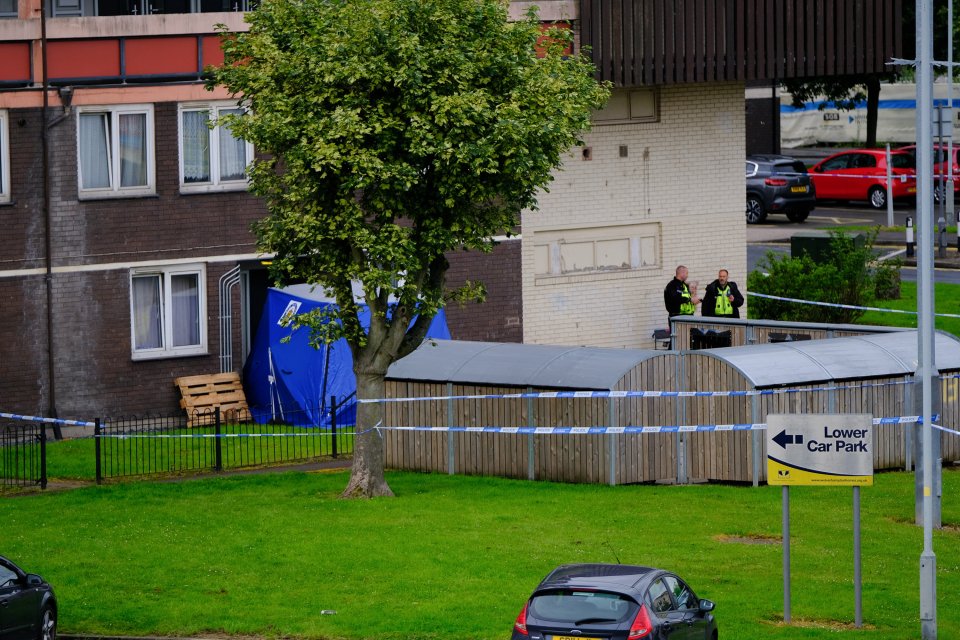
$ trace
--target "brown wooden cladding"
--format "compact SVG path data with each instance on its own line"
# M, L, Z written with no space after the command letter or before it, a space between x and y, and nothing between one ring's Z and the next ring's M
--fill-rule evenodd
M741 80L768 80L829 75L845 75L887 72L889 59L902 56L903 38L901 31L902 0L581 0L582 44L591 48L598 78L625 87Z
M638 434L555 435L464 432L398 431L389 427L550 427L720 425L763 423L771 413L868 413L878 418L916 414L913 396L920 392L904 378L882 378L861 382L829 383L792 387L790 393L721 397L571 398L435 400L386 404L384 418L387 468L579 483L622 484L652 482L707 481L747 483L766 480L766 434L763 430ZM700 351L681 353L668 352L642 362L624 377L615 390L751 391L743 375L724 361ZM388 398L517 394L528 389L387 380ZM873 427L874 469L904 469L908 463L907 440L915 428L909 425L877 425ZM956 372L944 372L941 382L941 424L954 428L960 423L960 378ZM960 437L941 433L941 454L944 461L960 461Z

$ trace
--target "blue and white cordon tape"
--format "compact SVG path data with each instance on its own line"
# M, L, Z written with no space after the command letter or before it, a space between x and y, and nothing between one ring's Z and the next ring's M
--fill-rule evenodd
M914 315L918 315L917 311L872 307L804 300L800 299L770 295L748 291L744 291L748 296L815 306L856 310L874 311ZM955 318L960 318L960 314L935 313L934 315L938 317Z
M368 404L456 400L513 399L572 399L643 398L738 397L821 392L916 384L915 380L900 380L880 383L868 383L853 385L840 385L810 389L805 388L717 391L663 391L653 390L647 391L611 390L591 391L585 390L526 392L499 394L424 396L375 399L357 399L357 404Z
M74 426L95 427L95 422L67 420L34 416L30 416L17 414L0 412L0 418L10 419L20 421L32 422L50 424L69 426Z
M367 433L371 431L407 431L473 433L493 433L527 435L592 435L615 434L647 434L670 433L759 431L767 429L767 423L739 423L738 424L686 425L634 426L611 427L601 426L579 427L542 427L456 426L380 426L357 433ZM922 424L922 416L874 417L873 425ZM940 418L934 414L933 420Z

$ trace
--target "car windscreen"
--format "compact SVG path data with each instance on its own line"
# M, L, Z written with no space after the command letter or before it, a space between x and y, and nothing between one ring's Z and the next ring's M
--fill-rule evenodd
M567 623L577 625L584 624L619 623L625 621L631 614L635 615L638 605L628 597L615 593L600 591L565 589L538 593L531 599L528 611L529 615L541 620L557 623Z
M779 162L774 165L774 172L778 174L803 174L807 173L805 165L799 161L795 161L793 162Z
M914 157L908 154L891 154L891 168L908 169L915 167L915 161Z

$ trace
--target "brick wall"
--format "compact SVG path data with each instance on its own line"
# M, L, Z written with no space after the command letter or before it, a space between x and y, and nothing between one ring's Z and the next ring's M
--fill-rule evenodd
M592 159L583 160L583 148L574 148L566 154L563 169L540 200L540 212L523 214L523 342L620 347L653 348L652 331L667 324L661 292L679 263L690 268L690 280L701 281L701 292L722 267L730 269L731 279L745 285L746 269L743 160L744 156L744 86L741 82L661 88L658 123L599 125L584 139ZM605 225L653 225L657 227L656 264L640 268L573 274L560 278L539 278L535 275L537 234L570 234ZM620 146L627 146L627 157L621 157Z
M452 289L461 286L468 280L483 282L488 295L483 303L450 304L445 308L452 339L499 342L522 342L521 260L521 243L519 239L509 239L497 245L491 253L469 252L454 252L447 255L450 266L447 275L447 286Z
M173 379L180 375L219 372L219 320L218 279L236 263L216 256L250 254L256 251L250 223L265 214L261 202L245 192L180 195L177 155L177 103L158 103L154 109L157 195L152 197L79 201L77 196L76 113L50 127L50 177L53 271L52 275L56 411L62 417L86 418L150 411L176 411L179 402ZM46 298L44 281L45 247L39 109L10 110L12 204L0 207L0 221L4 226L5 253L0 260L0 296L6 308L0 319L0 410L48 414L50 399L47 360ZM145 361L131 360L129 267L184 259L206 264L208 355ZM235 321L235 354L239 355L238 327ZM234 300L234 319L240 317Z

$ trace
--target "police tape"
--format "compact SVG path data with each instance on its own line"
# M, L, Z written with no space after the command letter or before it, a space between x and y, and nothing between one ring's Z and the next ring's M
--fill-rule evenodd
M918 315L917 311L884 308L852 305L806 300L786 297L776 296L748 291L745 291L746 295L761 298L808 305L835 308L893 313L913 315ZM935 313L935 317L956 318L960 318L960 314Z
M42 417L0 412L0 418L22 421L40 423L69 426L75 426L94 427L96 422L77 421Z
M219 433L203 434L199 433L179 434L116 434L102 433L92 436L93 439L109 439L124 440L147 439L210 439L251 438L280 438L291 437L302 438L307 437L354 436L358 433L338 430L335 435L330 431L323 431L296 433L251 433L233 434Z
M647 434L760 431L767 429L767 423L737 423L731 424L694 425L624 426L619 427L597 426L575 427L566 426L552 427L453 426L380 426L356 432L360 435L375 431L475 433L495 433L517 435L594 435L617 434ZM873 425L922 424L922 415L873 418ZM931 419L935 420L940 417L936 415Z
M952 429L939 425L935 424L931 424L931 427L939 430L953 435L960 436L960 431Z
M898 380L879 383L868 383L853 385L836 385L828 387L749 390L714 391L613 390L609 391L595 391L583 390L528 392L501 394L487 394L426 396L368 399L356 399L357 404L374 404L427 401L509 399L601 399L642 398L689 398L761 396L818 392L824 392L916 384L916 380Z

